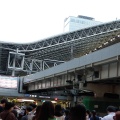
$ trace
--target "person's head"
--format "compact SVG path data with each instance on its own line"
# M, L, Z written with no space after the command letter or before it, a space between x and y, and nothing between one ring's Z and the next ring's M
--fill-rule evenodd
M7 102L5 105L5 110L12 111L15 105L15 104L11 102Z
M94 110L92 110L91 114L92 112L92 116L95 116L96 115L96 111Z
M50 101L46 101L42 104L41 108L40 117L39 115L39 120L48 120L48 118L54 118L54 106L52 102Z
M2 99L1 101L2 107L5 107L5 104L9 101L6 99Z
M116 112L116 108L113 106L108 106L106 110L107 110L108 114L110 112Z
M29 106L31 106L34 110L37 106L37 105L33 103L30 103Z
M59 116L57 117L62 116L62 112L61 114L62 109L60 104L57 104L55 107L55 116Z
M75 105L75 107L73 107L70 111L70 120L86 120L86 109L84 105L78 104L79 105Z
M87 115L89 119L91 116L91 112L88 110L86 110L86 117Z
M60 104L56 104L58 105L55 105L55 111L61 111L61 109L62 109Z
M27 114L33 110L33 107L31 106L27 106L26 109L26 114Z

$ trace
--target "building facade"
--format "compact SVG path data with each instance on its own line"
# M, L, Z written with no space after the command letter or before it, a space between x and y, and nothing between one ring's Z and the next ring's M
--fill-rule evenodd
M94 18L80 15L77 17L70 16L64 20L64 32L69 32L74 31L80 29L86 28L87 27L91 27L92 26L101 24L102 22L97 21L96 22Z

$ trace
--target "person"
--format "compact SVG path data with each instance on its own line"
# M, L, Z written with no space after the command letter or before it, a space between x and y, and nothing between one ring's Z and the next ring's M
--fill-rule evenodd
M37 120L39 116L41 108L41 105L38 105L36 108L35 116L33 116L32 120Z
M91 114L89 110L86 110L86 120L90 120Z
M113 116L113 119L116 120L120 120L120 111L117 111L115 114L115 116Z
M33 108L31 112L28 113L28 120L32 120L32 119L35 114L37 105L33 103L30 103L29 106L31 106Z
M42 104L40 114L38 118L36 119L39 120L57 120L54 116L54 106L52 102L50 101L46 101Z
M30 106L34 109L29 113L33 115L35 114L37 105L33 103L30 103L29 106Z
M31 106L27 106L26 109L26 115L25 115L20 119L23 120L28 120L28 116L29 112L31 112L33 108Z
M24 105L25 106L22 105L18 113L18 119L21 120L22 117L26 115L26 106Z
M4 111L0 113L0 118L3 120L16 120L16 119L15 115L10 111L12 111L14 107L14 103L8 102L5 104L5 110Z
M59 119L60 120L64 120L65 118L65 117L62 113L62 109L60 104L56 104L58 105L55 105L55 115L54 113L55 118Z
M4 111L5 105L8 101L6 100L8 99L3 99L1 100L0 109L0 113Z
M91 114L92 112L92 117L91 115L90 120L100 120L100 118L96 115L96 111L94 110L92 110Z
M16 119L17 120L19 119L17 119L18 115L17 117L17 112L14 108L11 112L15 115Z
M70 112L67 108L65 111L65 120L69 120L69 116L70 118L69 114L70 116Z
M108 115L107 115L100 119L103 120L113 120L113 116L115 116L116 108L113 106L108 106L106 110L107 110Z
M86 120L86 110L85 106L81 104L77 104L77 105L74 106L76 107L72 107L70 111L70 119L68 120Z

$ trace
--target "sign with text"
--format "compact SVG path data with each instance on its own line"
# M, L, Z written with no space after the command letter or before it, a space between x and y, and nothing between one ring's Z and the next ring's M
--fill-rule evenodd
M4 76L0 76L0 88L10 88L17 89L17 77L12 77Z

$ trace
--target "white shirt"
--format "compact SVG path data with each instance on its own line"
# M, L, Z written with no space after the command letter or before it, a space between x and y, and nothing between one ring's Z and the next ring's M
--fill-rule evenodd
M57 119L55 120L64 120L65 118L64 114L63 116L57 117L58 116L53 116Z
M115 112L110 112L110 113L102 118L100 119L103 120L114 120L113 117L114 115L115 117Z
M35 111L32 111L28 113L28 120L32 120L32 119L34 115Z
M90 120L89 116L87 114L86 116L86 120Z

